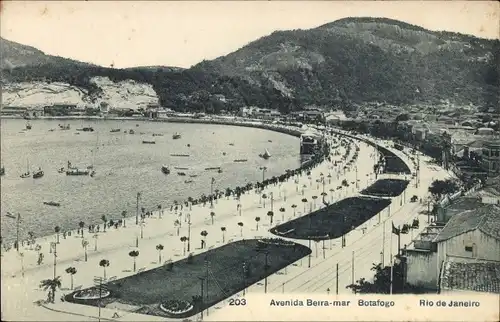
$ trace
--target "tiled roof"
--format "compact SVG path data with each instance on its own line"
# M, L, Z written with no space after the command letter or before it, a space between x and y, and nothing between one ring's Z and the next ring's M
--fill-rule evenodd
M473 210L468 210L457 214L450 219L443 229L435 239L434 242L438 242L450 239L451 238L476 229L480 229L483 233L500 240L500 207L492 204L488 204Z
M440 285L441 290L451 290L470 291L494 293L500 294L500 263L494 262L471 263L449 262L445 262L443 268L442 277Z

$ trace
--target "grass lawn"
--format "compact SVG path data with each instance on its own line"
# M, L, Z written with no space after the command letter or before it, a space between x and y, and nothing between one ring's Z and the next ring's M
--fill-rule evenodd
M277 226L270 230L273 234L283 237L301 239L334 239L339 237L360 225L381 211L391 203L389 199L384 199L365 197L353 197L347 198L321 209L307 215Z
M203 308L209 307L241 291L245 288L284 268L294 262L310 254L311 250L303 245L291 243L295 246L288 246L269 244L264 246L255 239L250 239L227 244L192 257L191 263L184 259L173 263L172 271L166 265L134 275L113 281L105 284L105 288L110 291L111 295L101 301L103 306L117 303L135 306L134 312L168 317L175 317L160 309L159 305L169 300L183 300L193 303L193 296L201 295L201 282L200 277L207 278L206 258L208 262L208 286L205 278L203 303L197 302L192 310L176 317L182 318L191 316L197 313ZM97 306L99 300L75 300L72 293L65 297L65 301L88 305ZM243 265L244 261L249 272L244 274ZM268 265L265 269L265 252L268 252L267 258Z
M379 146L378 151L385 157L386 163L383 173L398 173L411 174L411 172L409 168L403 160L402 160L396 155L394 153L383 147Z
M361 194L382 197L392 197L399 196L405 190L409 183L409 180L393 179L380 179L365 189L361 191Z

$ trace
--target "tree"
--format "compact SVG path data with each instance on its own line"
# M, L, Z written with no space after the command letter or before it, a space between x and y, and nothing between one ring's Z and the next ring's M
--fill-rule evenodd
M161 244L157 244L159 245L156 245L156 249L159 253L159 257L158 264L161 264L161 253L164 248L165 247Z
M85 225L85 224L82 220L81 222L80 220L79 225L81 232L81 236L83 239L83 229Z
M104 214L103 216L102 214L101 219L103 222L104 232L106 232L106 228L108 220L106 216Z
M129 256L133 258L133 272L136 272L136 259L139 255L139 251L138 250L134 250L129 252Z
M256 225L256 229L258 232L259 226L260 217L255 217Z
M303 198L301 201L303 202L304 206L304 214L306 211L306 203L308 202L307 198Z
M266 206L265 200L267 199L267 195L266 194L262 194L263 204L264 209Z
M282 207L278 210L282 213L282 221L284 221L284 217L285 209L286 208Z
M453 193L459 190L459 187L455 180L446 179L446 180L434 180L428 190L433 196L436 200L439 200L442 196Z
M56 226L55 225L54 230L56 234L57 241L58 245L60 243L59 240L59 235L61 228L58 226Z
M123 227L126 227L126 220L125 220L127 215L127 211L123 210L121 213L121 215L123 219Z
M221 227L222 235L222 243L225 243L225 235L226 227Z
M86 263L87 261L87 247L89 243L87 240L83 240L82 242L82 246L84 249L84 259Z
M70 289L72 290L73 288L73 274L74 276L77 272L76 268L74 267L69 267L64 271L70 275L71 281L71 285Z
M243 222L238 222L238 226L240 226L240 236L242 237L243 236L242 231L244 225Z
M297 205L296 204L292 204L291 207L292 209L293 207L293 215L295 218L296 212Z
M103 259L99 262L99 266L103 267L103 277L105 281L106 279L106 266L107 268L110 264L109 260Z
M45 291L49 290L48 297L48 302L54 303L55 297L55 293L57 289L57 288L61 288L61 283L60 276L55 277L57 278L51 279L46 279L41 281L39 287L41 288Z
M213 212L210 212L211 222L213 226L214 222L215 212L211 211Z
M206 237L208 234L208 232L204 230L199 234L203 237L203 244L205 244L206 238Z
M274 224L273 223L273 219L274 213L273 211L269 211L268 210L267 215L270 219L270 225Z
M311 197L314 201L314 207L316 207L316 201L318 197L315 195Z
M179 232L181 225L181 221L177 219L177 220L174 221L174 226L177 227L177 236L179 236Z
M162 207L163 206L159 205L157 207L158 209L159 217L161 220L162 216Z
M188 239L188 238L184 236L180 238L180 241L183 242L183 253L185 256L186 250L186 242Z

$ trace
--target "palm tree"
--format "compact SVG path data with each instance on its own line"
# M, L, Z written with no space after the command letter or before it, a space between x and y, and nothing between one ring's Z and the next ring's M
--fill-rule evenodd
M264 209L266 205L265 204L265 200L267 199L267 195L265 194L262 195L263 203L263 204Z
M85 225L85 224L82 220L81 222L80 220L79 225L81 232L81 236L83 239L83 229Z
M243 222L238 222L238 226L240 226L240 235L242 238L242 230L244 225Z
M177 228L177 236L179 236L179 232L181 225L181 221L177 219L177 220L174 221L174 226L178 227Z
M103 222L104 230L104 232L106 232L106 228L107 224L108 221L106 216L104 215L102 215L101 218Z
M225 235L226 227L221 227L222 235L222 242L225 243Z
M327 193L326 192L322 192L321 194L323 203L325 203L325 198L327 195Z
M291 207L292 207L294 212L293 211L293 215L295 218L296 212L297 205L296 204L292 204Z
M157 207L158 209L159 217L161 220L162 216L162 207L163 206L159 205Z
M99 262L99 266L103 267L103 277L105 281L106 279L106 266L107 268L110 264L109 260L103 259Z
M55 226L54 228L55 234L56 232L57 244L61 243L59 241L59 236L60 230L61 230L59 226Z
M255 219L256 223L256 229L258 232L259 225L258 224L260 220L260 217L256 217Z
M44 291L45 291L49 290L48 297L48 301L52 303L54 303L56 289L61 287L61 283L60 276L55 277L57 278L51 279L46 279L41 281L39 287L44 289Z
M334 189L332 188L329 189L330 193L330 198L331 196L330 200L333 201L333 195Z
M204 230L199 234L203 237L203 240L205 243L206 237L208 234L208 232Z
M267 214L269 216L270 220L270 225L274 224L273 223L273 219L274 213L273 211L268 211Z
M278 210L282 213L282 221L284 221L284 215L285 209L286 208L282 207Z
M303 202L304 206L304 214L306 211L306 203L308 202L307 198L303 198L301 201Z
M161 253L164 248L165 247L161 244L157 244L159 245L156 245L156 249L159 253L159 259L158 264L162 263L161 262Z
M82 246L85 253L85 261L87 261L87 247L89 244L89 242L85 240L82 240Z
M211 211L213 212L210 212L210 215L212 224L213 226L214 222L215 212Z
M139 252L138 250L134 250L129 252L129 257L130 255L133 259L133 272L137 271L136 270L136 257L139 256Z
M127 215L127 211L125 210L124 209L121 213L121 215L123 219L123 227L126 227L126 223L125 219Z
M186 242L188 239L188 238L184 236L180 238L180 241L183 242L183 253L185 256L186 252Z
M71 282L71 288L69 289L73 290L73 275L76 274L77 271L75 267L69 267L65 270L66 272L66 273L70 274Z
M312 196L313 201L314 199L314 208L316 208L316 199L318 198L315 194L314 196Z

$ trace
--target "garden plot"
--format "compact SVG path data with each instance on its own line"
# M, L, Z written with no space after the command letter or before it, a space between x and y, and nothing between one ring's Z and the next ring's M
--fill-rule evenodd
M345 234L359 226L377 214L389 205L391 201L386 199L367 197L350 197L342 200L326 207L318 210L307 215L277 226L270 230L274 234L281 237L300 239L311 239L315 240L326 239L335 239Z
M398 196L403 193L403 192L409 184L409 180L393 179L380 179L365 189L361 191L361 194L374 196L381 197L394 197Z
M178 318L183 318L191 316L235 294L249 286L280 270L294 262L310 254L311 250L302 245L280 239L270 239L260 242L256 239L251 239L234 242L176 262L168 262L163 266L110 282L104 284L102 294L109 295L101 299L95 299L94 295L100 293L87 289L74 292L65 296L65 301L81 304L95 306L100 302L102 307L122 305L129 305L137 313ZM201 286L203 282L203 300L201 300ZM87 299L82 299L82 295L93 295Z

